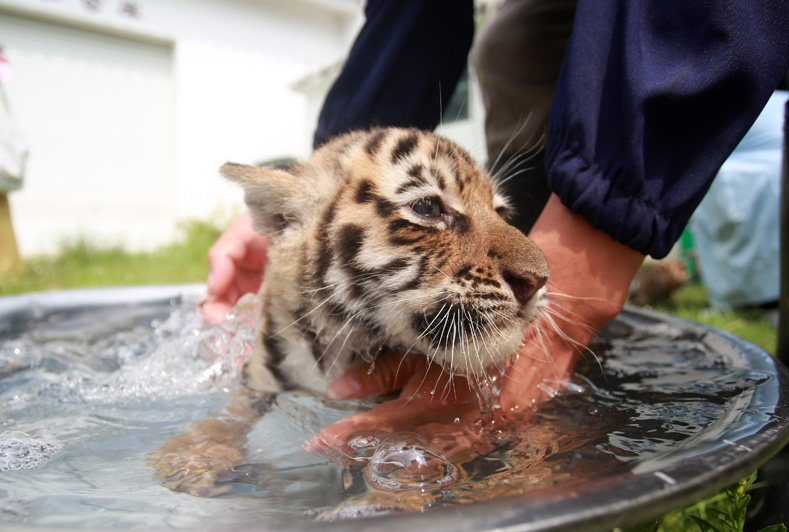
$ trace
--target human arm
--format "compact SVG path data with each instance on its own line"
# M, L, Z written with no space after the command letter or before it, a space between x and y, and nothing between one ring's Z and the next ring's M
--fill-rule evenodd
M367 0L365 8L365 23L356 38L341 72L326 97L320 114L314 141L316 148L335 136L353 130L390 126L432 130L439 124L465 67L474 32L474 8L472 0Z
M621 0L578 0L573 30L554 95L546 159L550 187L571 210L622 243L659 259L669 252L719 169L756 118L789 67L789 11L781 0L650 0L638 3Z

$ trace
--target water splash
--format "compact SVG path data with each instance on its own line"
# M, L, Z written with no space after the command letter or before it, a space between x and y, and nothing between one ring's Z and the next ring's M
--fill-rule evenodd
M51 329L36 330L31 334L0 344L0 378L24 371L27 377L11 393L0 393L0 399L6 408L16 410L45 399L58 402L75 403L114 401L124 398L163 398L214 392L236 384L243 364L252 349L254 337L254 323L260 307L253 294L243 297L222 325L207 327L202 318L193 308L168 308L164 317L142 318L138 311L126 309L106 313L106 321L98 320L81 325L82 331L76 335L69 320L64 319Z

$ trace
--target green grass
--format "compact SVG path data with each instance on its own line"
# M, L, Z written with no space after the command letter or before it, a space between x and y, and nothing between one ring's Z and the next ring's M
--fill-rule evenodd
M654 310L677 316L686 319L715 327L740 337L760 347L774 355L776 351L777 333L775 325L768 319L763 311L757 310L740 311L715 309L709 306L703 287L698 284L688 284L681 288L673 294L670 301L655 305Z
M182 237L176 242L148 253L131 253L124 250L122 246L101 246L83 237L64 242L59 253L51 257L39 257L26 260L23 272L19 274L0 278L0 296L35 291L87 287L204 282L207 276L207 251L221 233L217 223L198 221L190 221L181 224Z
M664 516L656 529L659 532L743 532L748 508L751 497L750 492L758 487L755 483L757 473L753 473L736 484L725 489L711 497L681 510ZM762 528L760 532L786 532L786 527L781 523Z
M207 275L207 251L221 232L221 222L190 221L181 225L182 237L177 242L148 253L129 253L120 246L99 246L82 237L66 243L55 257L40 257L27 260L24 271L18 275L0 278L0 296L33 291L86 287L197 282L204 282ZM669 302L654 306L655 310L716 327L741 337L774 354L776 347L776 329L763 314L756 312L719 311L710 307L701 286L690 284L677 291ZM664 516L661 523L638 529L664 532L740 532L743 526L744 510L748 503L754 477L750 476L739 483L703 501ZM769 531L785 530L782 525Z

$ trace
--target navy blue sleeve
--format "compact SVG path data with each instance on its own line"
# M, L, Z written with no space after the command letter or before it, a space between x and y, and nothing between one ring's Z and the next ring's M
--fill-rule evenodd
M789 4L782 0L645 0L637 2L622 0L579 0L573 30L552 105L546 164L551 188L572 211L585 217L591 224L627 246L660 259L669 252L721 166L750 127L789 67Z
M321 112L314 142L315 148L337 134L373 126L401 126L432 130L439 124L443 112L465 67L474 32L473 0L369 0L365 8L366 22L356 39L339 77L328 94Z

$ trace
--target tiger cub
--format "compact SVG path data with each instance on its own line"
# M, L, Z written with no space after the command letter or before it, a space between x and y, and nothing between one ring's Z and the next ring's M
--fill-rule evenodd
M276 392L296 387L321 392L350 365L373 358L380 348L420 353L452 372L473 376L511 356L521 344L524 326L536 317L539 304L537 294L549 275L546 260L535 244L504 220L510 206L497 191L495 183L460 147L433 134L411 129L379 129L346 134L318 150L306 163L277 169L225 164L220 173L243 187L256 230L270 237L269 260L261 293L265 306L258 325L256 351L245 367L246 384L260 392Z
M549 265L538 247L505 220L511 209L492 177L477 165L468 153L452 142L421 130L390 128L345 134L319 148L307 162L284 167L263 168L227 163L220 170L225 177L241 185L257 231L269 236L268 261L260 294L263 310L257 325L255 350L244 367L245 387L264 396L296 387L321 393L351 365L372 360L381 349L420 353L452 373L476 376L515 353L522 342L524 327L537 317ZM248 399L172 440L153 456L161 479L170 487L203 494L218 466L196 466L200 452L223 457L222 468L240 459L239 447L250 422L263 413ZM199 440L215 446L197 452L191 442Z

